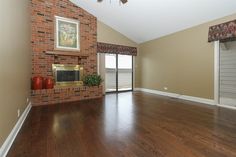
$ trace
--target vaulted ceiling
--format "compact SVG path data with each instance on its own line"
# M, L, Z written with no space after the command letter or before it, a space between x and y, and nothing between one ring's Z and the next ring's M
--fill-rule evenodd
M86 10L97 17L98 19L114 29L118 31L137 43L141 43L147 41L167 35L209 21L226 16L231 14L236 13L236 0L128 0L128 3L124 5L119 4L119 0L103 0L103 2L99 3L95 0L70 0Z

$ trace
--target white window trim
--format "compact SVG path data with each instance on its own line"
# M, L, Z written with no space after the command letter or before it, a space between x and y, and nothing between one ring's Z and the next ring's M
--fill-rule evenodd
M220 53L220 43L219 41L215 41L214 44L214 99L215 105L218 105L219 103L219 61L220 57L219 59Z

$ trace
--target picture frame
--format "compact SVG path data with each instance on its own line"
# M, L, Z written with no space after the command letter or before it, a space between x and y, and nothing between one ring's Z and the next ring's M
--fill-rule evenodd
M58 16L55 16L55 49L58 50L62 50L79 51L80 49L80 22L77 20L66 18Z

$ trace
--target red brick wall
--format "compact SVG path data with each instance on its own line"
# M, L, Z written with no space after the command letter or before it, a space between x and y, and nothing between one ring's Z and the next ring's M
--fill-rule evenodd
M31 0L31 19L32 23L31 30L32 34L31 39L32 51L32 76L52 77L52 64L79 64L84 66L84 73L87 74L97 73L97 60L96 56L97 50L97 18L80 8L75 5L68 0ZM54 16L59 16L67 18L75 19L80 21L80 49L79 53L83 54L88 57L64 56L57 56L45 54L46 51L54 51Z
M32 71L33 76L37 75L46 76L52 76L51 68L51 64L55 62L65 64L79 64L80 62L84 64L85 72L86 74L96 73L97 63L96 63L97 25L97 18L80 8L75 5L68 0L31 0L31 5L32 35L32 48L33 52L32 65ZM79 20L80 22L80 53L90 56L84 59L77 58L79 57L63 56L55 57L51 55L47 55L43 52L54 50L54 16L59 16Z

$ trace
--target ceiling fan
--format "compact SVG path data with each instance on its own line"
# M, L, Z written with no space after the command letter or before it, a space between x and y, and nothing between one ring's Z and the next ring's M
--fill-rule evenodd
M122 2L124 4L128 2L128 0L120 0L120 2ZM97 2L102 2L104 0L97 0Z

